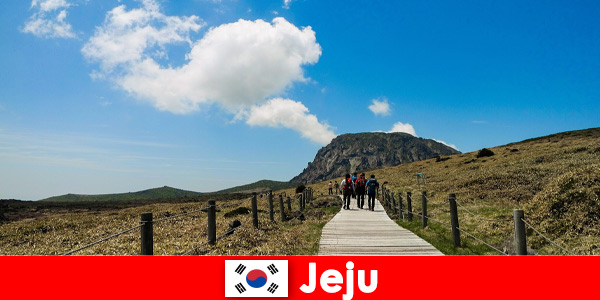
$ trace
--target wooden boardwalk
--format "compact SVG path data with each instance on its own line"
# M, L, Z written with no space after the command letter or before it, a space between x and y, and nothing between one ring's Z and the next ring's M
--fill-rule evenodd
M343 209L323 227L318 255L345 256L397 256L401 255L418 256L444 255L430 244L411 232L399 226L388 217L380 203L376 201L375 210L357 209L356 204L356 199L352 199L350 211ZM365 202L365 207L369 206Z

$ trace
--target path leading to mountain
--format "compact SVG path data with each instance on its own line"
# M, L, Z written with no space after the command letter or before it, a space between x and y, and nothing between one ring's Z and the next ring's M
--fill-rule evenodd
M318 255L343 255L354 256L363 255L367 256L394 255L413 255L417 256L444 255L439 251L430 244L411 232L399 226L388 217L380 203L376 201L375 211L370 211L356 208L356 199L352 199L351 210L342 210L331 220L323 228Z

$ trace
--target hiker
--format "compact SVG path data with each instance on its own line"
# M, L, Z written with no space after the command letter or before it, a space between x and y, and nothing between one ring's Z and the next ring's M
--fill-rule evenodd
M336 193L336 195L339 195L340 193L340 187L338 182L336 181L334 185Z
M357 174L357 172L354 172L351 178L353 184L355 182L358 177ZM352 194L352 198L356 198L356 193L353 188Z
M355 192L357 196L357 204L360 209L363 209L364 205L365 196L366 190L366 179L364 173L361 173L359 177L355 180L354 184L355 188Z
M375 178L375 174L372 174L366 184L367 189L368 201L368 206L369 210L374 211L375 201L376 196L379 186L379 184Z
M328 185L328 195L333 195L333 190L332 192L333 186L332 181L330 181Z
M349 208L351 196L353 192L353 183L351 178L349 174L346 174L345 178L341 183L341 187L343 191L343 208L346 209L351 209Z

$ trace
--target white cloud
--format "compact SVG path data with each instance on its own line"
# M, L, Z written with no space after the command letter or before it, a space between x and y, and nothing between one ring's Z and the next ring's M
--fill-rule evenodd
M440 140L434 139L433 140L435 141L445 145L454 149L458 151L459 150L454 144L450 144Z
M33 8L38 7L40 11L44 12L48 12L64 8L71 6L66 0L33 0L31 4L31 8Z
M217 103L232 112L237 112L281 93L294 82L306 82L302 66L316 63L321 55L321 47L316 41L315 32L309 27L300 29L282 18L275 18L271 24L262 20L252 21L240 20L234 23L226 24L208 30L202 39L195 42L189 40L190 32L199 30L202 25L198 17L174 17L162 15L155 0L144 0L141 8L128 10L122 5L109 12L104 23L81 50L87 58L100 63L101 70L93 73L94 78L114 78L116 85L161 110L182 114L198 110L201 104ZM188 42L191 47L186 63L180 67L162 66L152 56L157 48L163 48L168 44Z
M37 10L28 20L22 30L22 32L29 33L42 38L75 38L76 36L72 29L71 25L65 21L67 16L67 9L72 5L65 0L33 0L31 4L31 9Z
M394 124L393 127L388 133L401 132L410 134L416 137L417 137L415 130L411 124L407 123L398 122Z
M141 8L134 9L127 11L125 5L118 6L108 12L102 27L98 27L95 33L84 46L82 50L85 57L95 62L99 62L104 73L112 73L117 67L121 67L123 72L127 73L128 69L146 59L151 59L150 55L162 52L166 45L176 43L191 43L189 36L191 31L197 31L203 26L198 16L186 17L168 17L161 13L158 3L154 0L143 0Z
M289 9L291 4L292 0L285 0L282 2L284 2L282 7L285 9Z
M379 115L384 116L390 115L391 111L390 106L387 99L386 98L382 98L382 100L374 99L372 100L372 104L368 107L375 115Z
M322 145L328 144L335 136L330 125L318 121L316 116L309 113L308 108L301 103L288 99L276 98L270 100L263 104L253 106L246 114L246 124L253 126L283 127L297 131L304 137Z

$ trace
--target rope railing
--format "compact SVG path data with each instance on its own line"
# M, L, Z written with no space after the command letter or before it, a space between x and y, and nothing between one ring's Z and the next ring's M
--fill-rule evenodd
M242 203L250 200L252 198L248 198L240 200L238 202L222 205L217 205L217 208L222 208L220 209L227 208L241 205Z
M428 200L433 199L424 191L412 193L407 191L407 210L403 209L401 201L397 201L399 207L395 207L396 203L393 194L390 195L390 190L384 189L382 200L383 207L388 213L397 214L398 219L404 220L408 215L408 221L412 221L412 215L420 217L423 221L423 228L427 228L427 219L443 225L448 226L452 229L452 239L455 247L461 247L460 238L460 232L461 232L494 250L505 255L509 255L504 251L502 251L481 239L459 227L459 219L457 209L458 208L475 218L483 221L492 222L513 222L515 227L515 251L517 255L527 255L525 226L530 228L548 242L552 245L571 255L577 255L554 241L553 241L530 224L525 221L523 210L517 209L513 209L513 218L498 219L494 219L483 217L473 212L456 200L456 194L452 193L448 193L448 200L440 204L436 203L435 206L450 204L449 209L441 212L450 212L451 224L432 218L428 215L427 210ZM421 199L422 212L418 212L415 205L411 205L412 201L416 200L411 197L419 195ZM402 193L398 193L398 199L402 200Z
M175 254L178 256L186 256L191 254L195 251L206 245L208 245L208 242L204 242L200 244L200 245L185 252L180 254Z
M196 213L206 211L209 207L205 207L192 211L179 214L163 218L150 221L141 221L139 225L119 232L85 245L81 247L62 254L62 256L67 256L91 247L117 237L125 234L137 229L141 228L146 223L156 223L174 219L179 218L190 215ZM221 206L223 208L230 207L238 205L249 199L244 199L235 203Z
M183 253L177 254L174 255L180 256L184 256L192 254L195 251L209 244L208 242L204 242L202 243L196 247L189 250ZM217 242L218 241L229 235L233 234L235 231L241 227L243 227L243 225L241 225L239 226L234 228L230 228L228 231L221 235L216 238ZM208 252L208 251L205 252L201 254L204 254Z
M508 255L508 254L496 248L482 240L478 238L464 230L458 227L457 228L458 230L463 233L478 241L504 255Z
M165 221L177 218L179 218L192 214L199 212L202 212L208 209L208 207L204 207L204 208L199 209L189 212L183 213L176 215L171 216L163 218L150 221L148 222L156 223Z
M432 218L429 216L425 216L417 212L413 211L412 214L420 217L424 217L427 218L427 219L443 225L450 227L452 227L453 226L449 224ZM403 212L408 213L408 211L404 210L402 210Z
M500 250L493 246L478 238L472 234L458 227L456 227L456 228L470 237L489 247L494 250L504 255L509 255L503 251ZM418 216L427 218L427 219L448 227L452 228L452 225L427 216L423 216L422 214L415 212L413 212L413 214ZM408 213L408 211L404 210L402 210L403 212Z
M521 217L521 222L522 220L525 224L526 225L543 238L553 245L568 253L572 255L576 255L576 254L562 247L555 242L551 240L543 234L534 228L532 225L527 222L522 218Z
M151 222L156 223L169 220L172 219L179 218L192 214L200 212L206 212L209 207L207 206L190 212L187 212L176 215L154 220ZM216 207L222 209L240 205L242 203L249 200L250 199L244 199L234 203L227 204L225 205L220 205Z
M70 251L66 253L62 254L62 256L67 256L77 252L93 246L119 236L130 232L139 228L143 226L143 224L140 224L140 225L124 230L120 232L101 239L74 250Z

